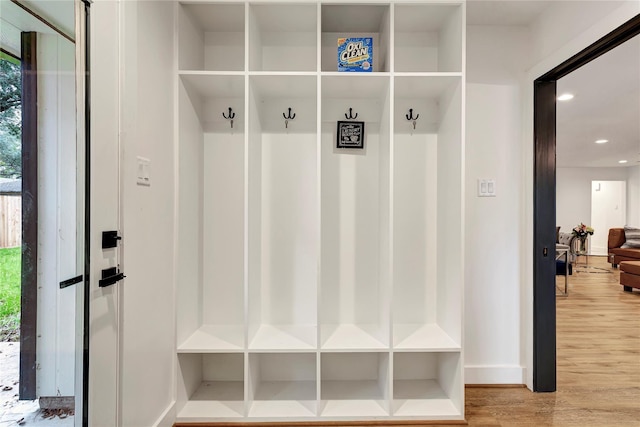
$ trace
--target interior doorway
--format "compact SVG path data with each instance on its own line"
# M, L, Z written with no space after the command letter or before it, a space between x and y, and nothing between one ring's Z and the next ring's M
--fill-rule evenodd
M604 37L535 80L534 85L534 247L534 257L533 358L533 390L540 392L556 391L556 307L555 284L555 259L549 255L555 246L556 214L556 86L558 80L634 37L640 34L640 14Z
M605 231L615 227L620 227L626 224L626 181L592 181L591 186L591 226L596 230L601 231L591 236L590 255L596 255L605 256L608 254L607 241L607 235Z

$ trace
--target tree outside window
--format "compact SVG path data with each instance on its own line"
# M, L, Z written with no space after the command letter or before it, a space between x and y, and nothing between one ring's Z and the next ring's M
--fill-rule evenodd
M14 179L21 178L21 79L20 64L18 60L3 53L0 56L0 178L7 178Z

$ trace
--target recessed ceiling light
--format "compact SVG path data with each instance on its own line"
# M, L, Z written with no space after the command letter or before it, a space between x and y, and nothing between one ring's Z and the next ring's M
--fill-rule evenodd
M566 101L570 100L574 98L574 95L569 93L565 93L557 97L557 100L562 101Z
M610 142L606 139L600 139L595 141L596 144L604 144L608 142Z
M622 164L627 163L627 160L619 160L618 163Z

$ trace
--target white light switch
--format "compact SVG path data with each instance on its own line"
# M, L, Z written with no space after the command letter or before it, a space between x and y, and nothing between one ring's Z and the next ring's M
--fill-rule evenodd
M478 179L478 197L496 197L496 192L495 179Z
M149 186L151 185L150 176L150 160L146 158L141 157L137 157L137 185Z

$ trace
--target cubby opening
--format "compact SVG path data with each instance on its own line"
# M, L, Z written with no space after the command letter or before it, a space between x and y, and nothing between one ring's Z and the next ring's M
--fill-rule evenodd
M349 417L360 416L373 417L389 415L389 357L389 353L322 353L321 358L321 415L328 417Z
M390 144L389 77L346 75L342 76L326 76L322 78L321 186L322 190L321 223L321 299L320 303L321 341L323 349L383 349L389 346L389 250ZM349 113L364 124L364 149L336 148L336 121L345 121Z
M251 350L290 349L317 349L317 292L318 220L317 169L317 81L315 76L252 76L250 80L249 106L248 171L248 198L249 346ZM290 108L293 119L287 120Z
M286 418L290 417L303 418L316 416L317 410L316 353L299 353L295 354L277 353L261 353L259 354L249 354L249 413L249 417L264 418Z
M395 72L462 72L462 6L458 4L433 4L427 5L415 4L395 5L394 60Z
M179 113L180 117L178 146L179 158L178 218L179 236L178 266L180 273L177 288L177 333L178 350L187 352L227 350L242 350L244 346L244 220L244 76L217 76L193 74L183 74L179 86ZM233 126L222 114L229 115L229 107L235 115Z
M243 71L245 67L245 11L244 4L181 4L179 10L179 29L178 33L179 49L179 70L222 71Z
M249 70L254 71L317 71L317 4L294 4L289 3L285 4L250 4L249 25Z
M196 421L213 416L222 419L236 419L244 416L244 354L219 353L217 354L179 354L178 359L179 368L178 373L177 416L178 420L189 421Z
M389 47L390 33L389 5L345 5L331 4L322 6L321 43L321 70L325 72L338 72L337 47L339 38L352 37L371 37L373 41L373 72L390 72L390 51Z
M461 244L460 226L453 227L451 218L460 218L461 189L455 185L460 182L461 159L453 157L452 153L460 153L462 137L458 127L453 126L462 118L460 86L460 77L434 77L427 79L416 77L395 77L393 172L393 248L394 258L393 281L393 346L398 349L460 350L461 328L460 317L456 322L447 312L461 313L461 282L458 274L447 269L459 271L463 267L454 263L460 259L455 243Z
M393 415L397 416L414 417L418 416L445 420L459 418L463 411L463 387L461 377L461 358L459 352L445 353L397 353L393 354Z

